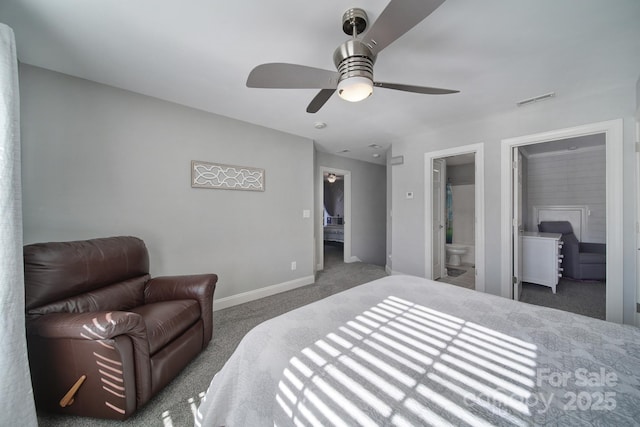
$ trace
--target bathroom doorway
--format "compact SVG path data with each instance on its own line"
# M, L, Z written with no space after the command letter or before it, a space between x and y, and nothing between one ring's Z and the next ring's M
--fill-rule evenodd
M434 159L434 193L433 202L434 212L433 217L434 267L433 272L435 280L468 288L475 289L475 152Z
M483 155L483 144L476 144L425 154L425 234L425 270L427 278L477 290L484 291L484 222L483 195L484 190Z

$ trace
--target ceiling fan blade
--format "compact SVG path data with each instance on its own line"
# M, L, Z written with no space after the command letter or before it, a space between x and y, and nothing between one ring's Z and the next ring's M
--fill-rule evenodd
M436 95L448 94L459 93L459 90L453 90L438 88L419 86L402 84L379 82L374 82L374 86L384 88L416 93Z
M267 63L255 67L250 73L246 83L247 87L256 88L293 88L336 89L339 76L338 72L294 64L282 63Z
M382 50L423 20L442 4L446 0L391 0L378 18L364 34L362 40L372 50L374 54L378 54Z
M331 96L335 93L336 89L322 89L314 98L311 102L307 108L307 113L315 113L320 110L325 103L329 100Z

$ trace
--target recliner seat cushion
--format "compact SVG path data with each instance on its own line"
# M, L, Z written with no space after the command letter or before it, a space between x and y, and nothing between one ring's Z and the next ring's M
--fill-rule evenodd
M135 308L129 311L140 314L144 321L146 326L150 349L150 354L154 354L168 343L184 332L200 318L200 308L198 302L194 300L176 300L174 301L160 302L143 305Z
M605 254L585 252L582 252L579 254L580 264L606 264L606 256Z

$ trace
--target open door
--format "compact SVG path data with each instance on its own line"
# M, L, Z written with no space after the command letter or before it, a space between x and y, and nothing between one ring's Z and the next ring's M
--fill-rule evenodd
M522 155L517 147L513 147L512 157L513 161L513 197L512 220L513 228L512 232L513 240L513 299L518 300L520 299L522 284L521 278L523 267L522 244L522 235L523 231L522 218L522 194L523 190L522 175Z
M433 210L432 217L432 254L433 258L432 279L435 280L445 275L445 250L444 207L446 176L446 163L444 159L433 159L433 179L432 206Z

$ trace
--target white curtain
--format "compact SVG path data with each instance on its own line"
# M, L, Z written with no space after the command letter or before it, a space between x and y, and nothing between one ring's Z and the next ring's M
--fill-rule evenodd
M12 28L0 23L0 379L0 425L37 426L35 408L27 359L24 314L25 301L23 280L21 182L18 69L15 42Z

